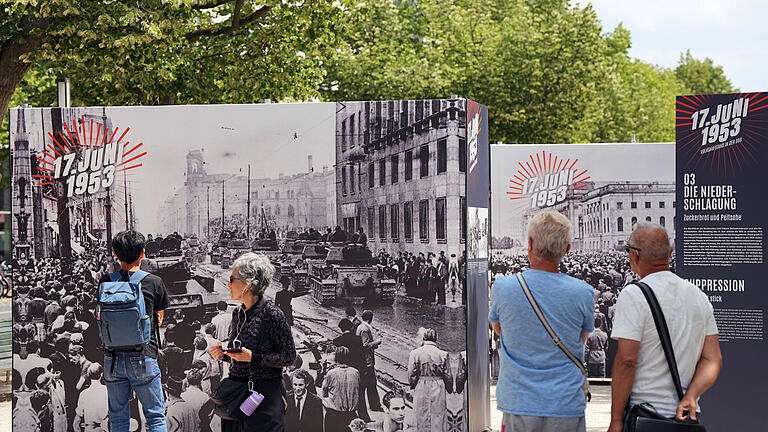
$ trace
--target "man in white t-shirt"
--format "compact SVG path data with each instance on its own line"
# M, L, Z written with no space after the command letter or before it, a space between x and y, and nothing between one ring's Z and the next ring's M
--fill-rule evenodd
M653 291L658 300L667 323L684 393L683 400L679 401L649 306L639 287L633 284L624 288L618 298L611 338L618 340L618 350L612 372L612 403L610 432L621 432L623 412L628 400L633 404L648 402L662 415L683 420L686 410L696 420L698 399L715 381L722 366L717 330L712 307L704 293L694 285L672 273L669 268L671 250L667 233L660 225L644 222L636 224L626 247L632 268Z

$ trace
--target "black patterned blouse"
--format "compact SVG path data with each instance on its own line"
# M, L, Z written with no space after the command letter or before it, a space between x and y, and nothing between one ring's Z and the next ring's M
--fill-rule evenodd
M232 363L230 374L235 377L247 378L249 374L249 366L254 379L275 378L282 377L282 367L292 365L297 355L290 327L283 313L273 303L262 296L256 304L244 312L242 306L234 309L230 337L230 347L235 339L239 339L243 347L252 351L252 359L250 363L235 361L225 355L225 359L230 359ZM243 316L247 317L243 324Z

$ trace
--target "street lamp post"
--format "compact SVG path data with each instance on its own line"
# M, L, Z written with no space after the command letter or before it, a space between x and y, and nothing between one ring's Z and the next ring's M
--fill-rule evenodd
M111 245L112 235L112 217L111 213L112 205L111 200L110 191L111 190L107 189L107 193L104 204L105 210L106 227L107 245L107 252L108 256L112 256L112 249Z
M224 209L224 184L226 180L222 180L222 205L221 209L222 213L221 230L222 234L224 231L225 227L224 216L225 218Z

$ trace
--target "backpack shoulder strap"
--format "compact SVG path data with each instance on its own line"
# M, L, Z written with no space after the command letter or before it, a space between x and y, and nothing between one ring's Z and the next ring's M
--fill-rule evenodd
M134 283L138 283L139 282L150 273L147 272L142 270L137 270L130 278L130 282Z
M111 273L107 276L109 276L111 282L116 282L120 281L122 277L120 272L119 271L117 272Z

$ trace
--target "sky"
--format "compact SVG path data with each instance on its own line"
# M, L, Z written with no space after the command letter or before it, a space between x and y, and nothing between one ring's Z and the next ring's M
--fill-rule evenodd
M252 178L277 178L280 174L291 175L308 171L307 155L312 155L314 168L321 171L323 166L332 168L335 162L335 103L311 103L306 104L280 104L156 107L110 108L106 111L115 126L130 126L131 142L144 142L147 156L143 161L144 166L133 175L132 184L135 197L147 197L148 205L136 205L136 215L143 231L160 232L159 222L156 218L159 204L183 186L187 152L196 149L203 149L207 174L220 174L227 173L245 175L250 162Z
M768 91L768 55L768 27L765 22L768 12L768 0L647 0L639 1L617 0L592 0L592 4L606 32L612 31L621 22L631 33L632 46L629 52L631 56L653 64L671 68L676 66L682 53L689 49L695 58L702 60L706 57L712 59L715 65L720 65L734 86L742 91ZM584 6L587 1L579 1Z

